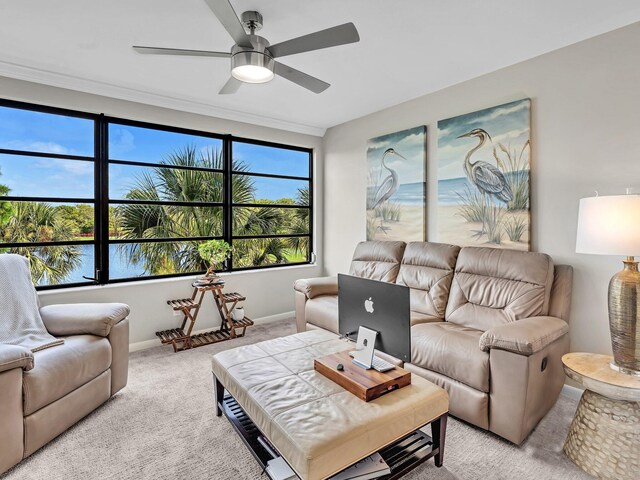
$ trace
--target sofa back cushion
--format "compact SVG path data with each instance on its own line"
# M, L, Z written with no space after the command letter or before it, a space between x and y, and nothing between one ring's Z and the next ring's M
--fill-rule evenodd
M568 323L570 319L572 293L573 269L570 265L554 265L554 279L550 297L549 310L549 315L562 319Z
M554 266L551 258L547 254L488 248L466 247L460 250L455 269L445 317L447 321L484 331L496 326L532 316L548 315L550 293L554 275Z
M401 260L406 246L405 242L397 241L365 241L358 244L355 250L351 264L349 274L360 277L375 280L394 283L397 277Z
M444 318L447 303L456 262L460 247L452 245L427 242L412 242L407 244L400 266L396 283L410 287L410 303L412 311L437 317Z

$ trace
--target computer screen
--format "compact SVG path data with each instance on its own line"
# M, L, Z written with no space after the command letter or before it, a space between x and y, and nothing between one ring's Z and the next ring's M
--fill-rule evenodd
M409 288L405 286L362 278L343 274L338 274L338 303L339 333L355 341L359 327L364 326L378 332L376 343L376 349L408 363L411 358L410 303Z

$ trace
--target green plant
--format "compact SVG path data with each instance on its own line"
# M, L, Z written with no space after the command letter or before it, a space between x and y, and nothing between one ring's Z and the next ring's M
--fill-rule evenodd
M0 238L7 243L54 242L72 241L74 237L74 224L62 217L59 209L47 203L35 202L15 202L11 217L4 227L0 227ZM71 272L80 265L82 256L78 247L67 245L45 245L34 247L26 246L9 248L7 253L13 253L25 256L29 261L34 282L41 285L62 283Z
M456 193L462 202L458 209L457 214L463 217L468 222L484 222L486 209L485 198L477 189L471 190L468 185L465 185L465 189L462 193L458 192Z
M511 150L500 143L493 150L493 155L496 160L497 165L504 174L513 194L512 198L507 205L507 209L511 211L516 210L525 210L529 208L529 159L530 141L527 139L519 153L515 148ZM504 161L500 156L504 157Z
M200 207L164 205L126 204L118 207L113 216L119 238L141 240L119 246L121 255L131 263L144 265L145 273L156 274L202 271L210 267L197 251L201 241L186 240L179 242L144 242L144 239L161 239L222 236L223 212L221 207ZM257 266L288 262L308 252L308 237L268 238L269 235L292 233L308 234L309 218L307 209L261 206L233 207L232 230L234 236L267 236L233 241L233 266ZM201 169L223 169L222 151L214 149L203 151L191 145L166 156L160 163L165 166L198 167L189 169L155 168L145 175L137 176L126 195L127 199L154 201L170 201L208 203L221 203L224 186L223 175ZM255 198L256 188L251 176L236 173L232 177L233 202L239 204L259 204L264 202ZM309 197L308 189L300 189L296 199L280 199L275 203L308 205ZM233 172L243 172L248 169L242 161L233 160Z
M10 218L13 212L13 208L11 202L5 201L0 201L0 227L6 225ZM8 195L11 191L9 187L0 183L0 197Z
M201 258L207 262L210 266L210 269L214 269L216 265L218 265L225 261L231 255L233 248L224 240L214 239L200 243L198 247L198 252Z
M396 222L400 220L401 214L401 208L399 204L389 202L385 202L380 206L376 209L377 213L377 216L382 218L384 222Z
M513 217L504 223L504 229L508 236L511 241L516 242L520 242L523 234L524 234L526 227L526 222L523 218Z
M502 221L505 210L502 208L493 205L486 209L485 221L484 225L486 234L489 242L498 245L502 243L503 230L502 229Z

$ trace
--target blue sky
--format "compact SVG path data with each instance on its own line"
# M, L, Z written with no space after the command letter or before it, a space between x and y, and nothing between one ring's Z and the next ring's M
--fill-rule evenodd
M0 148L62 154L92 156L94 151L93 122L89 120L21 110L0 106ZM10 195L93 198L93 163L69 160L7 155L0 154L0 182L12 188ZM200 151L222 148L222 140L115 124L111 124L109 130L109 154L112 159L159 163L166 155L193 145ZM234 146L234 159L243 161L253 172L307 177L309 173L308 153L237 142ZM273 200L295 197L298 189L307 183L298 181L255 177L256 197ZM144 169L137 167L113 166L110 170L111 191L114 198L120 198L135 182L135 175Z

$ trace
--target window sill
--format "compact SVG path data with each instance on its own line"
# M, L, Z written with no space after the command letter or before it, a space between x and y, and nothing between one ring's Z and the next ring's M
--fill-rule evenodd
M67 288L63 287L38 291L37 294L44 297L64 293L88 292L100 289L128 288L138 286L148 286L156 284L190 282L202 275L198 274L196 275L188 275L184 276L167 278L145 279L101 285L91 285L79 287L71 287ZM285 266L274 268L259 269L230 272L224 272L220 275L225 278L231 278L246 275L259 275L270 274L276 272L294 270L304 270L319 267L318 263L301 265Z

